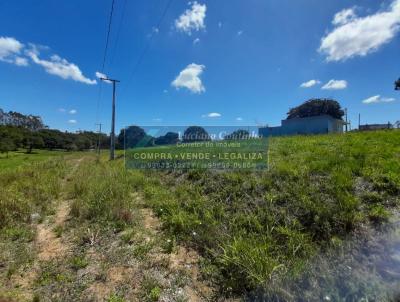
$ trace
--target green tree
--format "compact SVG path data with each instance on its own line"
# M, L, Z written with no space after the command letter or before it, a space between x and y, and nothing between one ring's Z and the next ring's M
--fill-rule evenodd
M195 142L210 141L211 139L209 135L206 130L202 127L196 126L189 126L184 132L183 139L182 137L183 142Z
M77 145L73 142L67 142L64 147L65 150L70 151L77 151L78 149Z
M42 137L37 133L28 131L25 135L24 142L24 144L28 154L32 153L33 148L35 148L39 149L44 147L44 142Z
M141 128L137 126L130 126L125 129L121 129L120 133L117 140L118 142L119 148L124 148L124 144L126 148L143 147L149 146L153 144L154 142L154 138L146 134L144 130Z
M79 151L81 151L89 149L91 146L91 141L86 136L80 135L80 137L79 135L75 141L75 143Z
M154 145L170 145L175 144L179 141L179 137L178 133L171 132L169 132L164 135L165 136L161 136L155 139L154 143L156 144Z
M15 150L16 147L14 141L12 139L8 138L2 138L0 141L0 153L6 153L8 159L8 153L11 151Z
M6 125L8 126L0 126L0 140L9 139L14 143L15 148L22 147L23 145L24 132L25 130L21 128L16 127Z
M62 148L63 139L62 138L62 133L59 131L55 130L45 129L46 130L41 130L39 133L42 138L44 142L44 147L47 149L51 150L59 148Z
M330 99L311 99L298 106L294 108L291 108L287 114L287 119L300 118L316 116L325 115L329 115L336 119L342 119L344 115L344 111L341 108L340 104L336 100Z
M400 90L400 77L395 83L395 90Z

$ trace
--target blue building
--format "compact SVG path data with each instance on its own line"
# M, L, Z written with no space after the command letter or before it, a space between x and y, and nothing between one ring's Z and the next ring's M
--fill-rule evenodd
M282 125L275 127L263 127L259 128L259 135L265 137L274 136L310 134L342 133L343 133L343 127L346 123L342 120L333 118L329 115L320 115L322 116L317 116L301 118L297 118L282 120Z

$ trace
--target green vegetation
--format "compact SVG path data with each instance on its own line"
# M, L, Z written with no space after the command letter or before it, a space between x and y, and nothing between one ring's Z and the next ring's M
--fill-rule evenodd
M121 162L112 163L104 162L96 163L92 160L81 164L81 168L77 171L76 176L72 182L71 196L74 200L71 206L71 215L84 220L92 220L98 222L115 223L116 226L121 227L130 225L134 223L134 213L131 211L133 203L131 194L143 181L142 177L137 177L136 173L129 173L124 170ZM84 183L81 179L85 179Z
M8 154L9 151L15 151L20 148L25 148L27 154L32 153L33 148L50 150L61 149L69 151L84 150L95 148L100 140L100 143L103 148L109 147L109 139L107 135L86 131L74 133L62 132L58 130L50 129L44 124L40 116L26 115L16 112L4 112L0 107L0 153L4 153Z
M22 223L29 223L34 215L41 216L47 214L51 207L51 202L59 196L61 179L64 174L66 169L65 163L60 157L43 163L39 162L33 162L22 167L0 172L0 185L2 189L0 191L0 229L6 227Z
M83 268L87 267L88 263L88 261L82 256L76 256L71 259L71 267L73 270L78 271L79 269L83 269Z
M65 151L57 151L37 150L33 150L31 154L28 154L24 151L14 151L10 152L6 155L0 156L0 170L3 171L16 168L22 166L45 161L49 160L51 158L58 158L63 156L68 155Z
M346 135L303 136L272 139L270 146L270 170L263 172L244 172L214 173L210 171L197 171L166 173L156 172L148 173L144 191L145 199L162 219L165 227L171 235L197 248L210 262L214 269L209 268L225 293L242 293L262 286L267 288L271 279L295 279L314 255L329 248L335 238L343 238L363 224L370 222L381 222L387 219L390 208L398 205L400 188L400 132L388 132L354 133ZM370 206L371 201L365 199L365 193L373 197L374 205Z
M141 286L143 291L142 296L143 301L150 302L155 302L159 300L162 290L160 286L161 286L157 280L151 277L146 276L142 282Z
M332 99L310 99L302 104L289 110L287 119L300 118L316 116L325 115L329 115L336 119L342 119L344 115L344 111L341 108L340 103Z
M190 300L183 289L208 279L215 291L207 295L222 299L227 296L254 298L258 293L267 300L295 301L299 299L320 300L328 293L333 300L348 297L352 300L381 300L384 292L379 283L373 283L366 274L360 274L345 286L333 277L332 271L313 268L313 260L338 249L346 261L338 267L347 266L346 249L352 249L349 236L363 241L367 229L375 229L389 220L399 205L400 185L400 131L380 131L337 135L305 136L274 138L269 142L270 154L269 169L257 171L167 170L125 170L123 160L108 162L103 158L99 160L89 154L57 157L41 152L29 155L13 154L0 160L2 165L16 168L0 170L0 233L1 237L0 268L0 294L6 288L5 295L15 297L26 289L8 287L24 272L34 270L32 285L36 295L45 301L59 299L81 301L100 294L104 301L156 301L160 300L181 301ZM57 253L38 256L41 252L36 225L51 239L49 246L58 248ZM41 155L48 158L21 165L15 158L19 156L35 157ZM59 209L57 199L61 199L69 206ZM175 147L165 146L159 148L176 152ZM330 291L318 288L320 280ZM195 259L191 263L183 258L190 256ZM61 214L66 207L68 212Z

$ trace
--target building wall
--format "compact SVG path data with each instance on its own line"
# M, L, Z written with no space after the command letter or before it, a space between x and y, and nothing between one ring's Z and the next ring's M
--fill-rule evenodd
M359 128L360 131L376 130L391 129L393 128L393 124L392 126L389 122L388 124L382 124L360 125Z
M266 136L280 136L285 135L308 134L340 133L344 132L343 131L343 121L335 119L329 116L323 115L325 116L320 116L304 118L298 118L286 120L282 120L282 126L276 127L265 127L259 129L259 135Z

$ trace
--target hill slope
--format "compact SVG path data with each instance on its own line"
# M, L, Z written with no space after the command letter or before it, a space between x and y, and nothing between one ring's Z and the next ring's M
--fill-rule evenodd
M312 301L368 298L374 300L387 300L393 289L398 288L400 238L383 226L392 225L391 220L397 221L400 187L400 131L381 131L338 135L273 138L270 143L270 169L256 172L244 171L228 172L198 171L148 171L124 170L122 160L111 163L103 159L99 161L91 154L79 154L21 166L16 170L0 171L0 233L1 239L0 294L21 300L106 301L200 301L224 299L228 296L246 299L293 301L307 299ZM44 258L43 246L60 247L58 252ZM48 241L55 244L43 245Z

